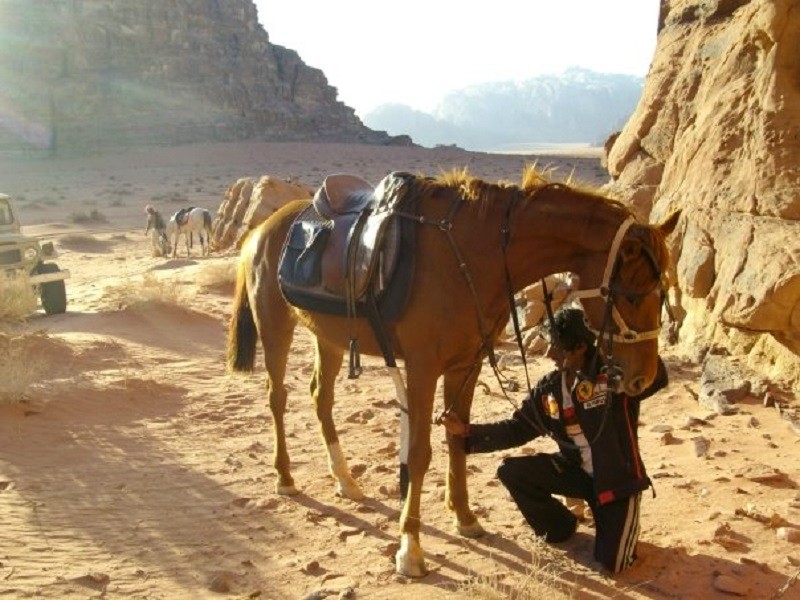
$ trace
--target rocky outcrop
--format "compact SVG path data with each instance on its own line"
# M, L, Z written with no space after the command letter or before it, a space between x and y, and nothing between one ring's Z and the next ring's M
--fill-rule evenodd
M746 357L749 366L783 381L800 382L800 145L800 57L797 48L800 37L800 3L796 0L662 0L657 47L639 106L616 140L610 141L606 159L613 182L609 187L613 194L632 205L640 217L656 222L681 209L683 223L674 243L673 275L677 280L676 300L683 319L679 337L686 348L701 353L711 347Z
M308 186L267 176L263 176L257 179L242 178L233 183L226 192L225 197L218 210L212 226L212 247L217 251L239 246L245 234L262 223L270 215L286 203L298 199L310 199L314 191Z
M294 51L270 43L268 34L259 23L253 0L136 0L42 0L5 0L3 6L0 33L4 48L0 56L0 87L3 91L4 111L0 118L0 147L50 147L57 149L83 149L89 151L104 145L168 144L249 139L282 140L328 140L373 143L393 143L388 134L367 129L350 108L337 100L337 90L329 85L322 71L305 65Z

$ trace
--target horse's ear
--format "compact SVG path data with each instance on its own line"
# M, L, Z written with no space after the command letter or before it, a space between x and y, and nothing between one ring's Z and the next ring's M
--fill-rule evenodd
M675 211L663 222L657 226L663 234L665 236L672 234L676 227L678 222L681 215L681 209Z

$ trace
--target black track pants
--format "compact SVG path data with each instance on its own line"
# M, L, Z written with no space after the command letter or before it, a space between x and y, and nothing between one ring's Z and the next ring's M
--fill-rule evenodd
M574 532L577 526L577 519L555 495L582 498L589 502L595 520L596 532L594 557L612 572L619 572L631 565L635 557L635 547L639 532L639 494L601 506L596 504L592 478L580 468L567 463L558 455L539 454L530 456L511 457L504 460L497 471L498 477L509 492L526 520L538 536L545 536L547 541L555 543L568 539Z

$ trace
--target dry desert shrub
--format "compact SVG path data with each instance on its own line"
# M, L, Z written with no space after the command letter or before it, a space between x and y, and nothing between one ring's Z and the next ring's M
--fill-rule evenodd
M237 263L236 258L222 262L206 263L198 272L196 281L200 287L208 289L219 290L225 290L232 289L236 281L237 269Z
M532 550L532 561L522 582L506 583L502 574L486 576L479 575L469 579L460 586L458 590L468 597L483 600L537 600L544 598L555 600L569 600L575 597L576 591L574 586L565 580L565 573L570 573L574 570L567 559L561 557L552 550L543 539L533 536L534 546Z
M36 344L29 343L32 337L47 337L41 333L25 335L14 335L0 332L0 404L18 403L26 400L33 385L40 380L47 366L35 350Z
M79 224L108 223L108 217L97 209L92 209L88 214L83 212L72 212L68 218L72 223Z
M0 275L0 327L4 323L16 323L23 322L30 314L36 310L37 304L37 299L32 286L23 279L10 279Z
M120 282L106 287L103 297L107 304L118 310L129 308L143 308L152 304L171 305L181 307L186 306L189 300L187 292L183 289L178 281L170 278L160 279L152 273L145 273L141 279L136 279L130 276L124 277Z

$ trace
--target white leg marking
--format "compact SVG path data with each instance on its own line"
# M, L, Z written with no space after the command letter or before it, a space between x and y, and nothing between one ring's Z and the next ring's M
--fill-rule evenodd
M401 439L400 444L399 458L401 464L407 464L408 460L410 429L408 414L408 405L406 389L399 367L394 367L389 369L393 381L395 386L397 398L401 407L400 426L401 424L400 435Z
M405 533L401 537L401 545L395 557L396 571L401 574L411 577L424 577L428 572L425 564L424 553L420 545L411 534Z
M357 483L356 483L351 474L346 460L338 442L328 445L329 470L337 482L337 494L353 500L362 500L365 496Z

